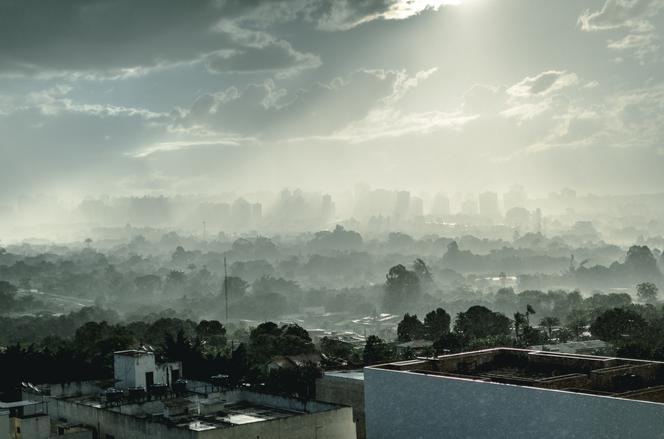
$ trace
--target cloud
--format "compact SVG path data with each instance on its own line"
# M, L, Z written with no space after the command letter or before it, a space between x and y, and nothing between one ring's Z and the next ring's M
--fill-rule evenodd
M273 37L267 33L243 29L225 18L237 13L240 8L226 2L206 0L194 1L166 0L69 0L65 2L54 2L39 0L0 0L0 74L6 76L65 77L71 79L114 79L135 77L162 70L205 62L211 72L252 72L283 71L291 73L320 66L320 59L312 54L299 52L287 41Z
M328 31L342 31L351 29L376 20L397 20L406 19L428 10L436 10L445 5L459 5L459 0L290 0L285 2L275 1L271 11L278 11L277 16L283 19L292 19L298 15L302 15L304 19L315 24L319 30ZM253 14L248 14L246 18L261 17L265 20L265 10L260 8ZM289 9L290 13L286 13L283 8Z
M563 71L558 71L552 70L541 73L534 77L527 77L507 90L508 94L515 97L526 97L538 95L545 96L578 83L578 76L574 73L570 73Z
M237 44L242 48L221 50L206 55L203 60L208 70L215 73L243 73L276 72L281 76L288 76L298 73L303 70L320 67L321 61L319 57L311 53L302 53L295 50L289 42L276 38L265 32L245 29L230 21L223 21L218 23L215 29L228 35L230 40Z
M315 84L291 93L278 87L272 79L240 89L231 87L221 92L203 95L197 99L189 109L182 110L175 124L184 129L203 126L212 131L231 132L273 140L299 137L329 135L367 116L369 112L382 102L393 101L422 79L427 73L421 74L419 78L404 77L404 73L400 71L378 70L358 70L344 77L337 77L328 82Z
M484 116L492 116L497 114L504 109L507 103L507 96L505 87L480 84L476 84L463 94L463 111L469 114L476 114Z
M288 41L274 37L265 30L284 22L299 21L312 23L317 29L331 31L346 30L377 19L403 19L446 4L449 0L200 0L193 1L171 0L86 0L51 1L43 0L0 0L0 77L31 77L99 80L131 78L174 68L202 63L213 73L239 73L278 72L282 77L321 66L319 55L299 51Z
M660 47L659 41L661 38L657 32L657 28L652 21L664 7L664 0L607 0L601 9L596 11L585 10L580 16L578 20L582 30L588 32L626 30L628 34L621 38L608 40L607 47L613 50L630 52L633 57L644 63L648 57L659 51Z
M458 130L469 122L477 118L477 116L463 114L459 112L455 113L448 113L437 111L406 113L389 108L372 111L362 120L353 123L333 134L319 139L340 141L354 143L360 143L372 141L383 138L394 138L406 136L423 136L444 129Z
M596 31L613 30L623 28L627 28L633 30L648 30L652 28L651 24L648 20L659 12L664 6L663 0L607 0L601 9L596 11L585 10L580 16L578 21L583 31Z
M240 146L246 139L228 137L230 138L223 138L202 140L157 142L133 152L129 152L125 155L135 158L145 158L157 153L164 152L182 151L194 148L217 146Z

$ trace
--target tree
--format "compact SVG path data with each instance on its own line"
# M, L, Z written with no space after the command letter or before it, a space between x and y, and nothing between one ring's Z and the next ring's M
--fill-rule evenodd
M423 338L425 333L425 329L424 325L417 317L417 315L410 315L407 312L401 322L399 322L397 329L398 340L402 342L406 342L415 340L419 340Z
M17 287L9 282L2 280L0 280L0 294L13 294L17 292Z
M455 353L463 351L465 344L464 336L460 334L452 332L450 334L449 332L444 334L434 342L433 347L436 356L437 355L448 353Z
M612 343L625 343L643 336L647 328L647 323L640 315L631 309L619 308L614 308L599 315L591 325L590 330L593 335L604 341Z
M652 303L657 301L658 288L654 283L650 282L644 282L637 285L637 295L640 301L647 303Z
M510 335L511 320L504 315L493 311L483 306L476 305L469 308L466 312L462 312L458 314L454 325L455 332L462 334L468 339L472 339L483 338L491 336Z
M529 326L527 321L526 314L519 312L514 313L514 326L516 339L519 340L522 333L525 328Z
M349 360L352 354L352 346L351 344L341 340L326 337L322 337L320 344L321 352L326 355L331 357L344 359L345 360Z
M220 321L214 320L201 320L196 328L196 335L201 338L204 339L215 336L222 336L226 334L226 329Z
M418 258L413 262L413 270L417 275L421 283L427 285L433 285L433 278L428 266L422 259Z
M536 313L533 307L529 304L528 305L527 303L525 316L527 321L528 326L530 326L529 318L531 314L536 314Z
M435 341L440 339L445 334L450 332L451 317L443 308L438 308L435 310L430 312L425 316L424 323L424 337L429 340Z
M553 338L552 337L552 331L553 327L561 325L560 324L560 320L556 317L546 317L540 320L540 326L546 328L549 339Z
M242 297L246 294L249 284L241 278L236 276L228 276L226 279L226 283L228 290L228 296L230 300L234 300ZM222 287L222 294L224 293L223 286Z
M262 365L266 363L275 356L280 355L295 355L314 352L315 348L307 331L295 324L284 325L280 327L272 322L266 322L259 325L250 332L249 351L254 362L258 365Z
M194 376L197 372L195 365L200 362L202 355L202 347L199 339L190 340L181 328L174 337L172 333L166 334L160 350L163 356L170 361L183 361L183 369Z
M386 276L384 299L384 308L388 311L394 312L400 310L406 305L413 305L419 297L420 293L420 281L418 275L413 271L408 270L405 266L400 264L391 268Z
M634 245L628 250L625 261L622 265L623 270L625 270L627 275L629 275L643 279L657 279L662 275L657 265L657 261L648 246L638 246Z
M371 365L390 361L391 357L391 352L385 341L374 335L370 335L366 341L364 349L364 365Z
M583 333L590 322L587 313L581 310L576 309L568 314L565 320L565 325L568 330L573 334L575 339L578 340Z

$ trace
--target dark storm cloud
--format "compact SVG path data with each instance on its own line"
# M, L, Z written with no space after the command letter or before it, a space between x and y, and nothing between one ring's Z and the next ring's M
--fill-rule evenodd
M319 63L313 55L299 53L287 42L273 38L264 39L261 43L245 44L218 26L219 20L237 15L238 11L225 3L216 1L152 0L69 0L59 1L37 0L0 0L0 73L42 75L70 72L102 77L140 75L148 69L200 61L207 56L213 69L219 71L270 70L289 69L304 63L308 67L316 67ZM220 51L226 51L224 57L219 56Z
M399 6L402 0L264 0L260 1L186 0L0 0L0 73L19 75L54 75L73 72L89 77L120 77L144 74L150 69L170 67L204 60L210 70L216 72L254 72L280 70L300 70L320 66L320 60L315 54L301 53L289 42L266 35L251 43L237 38L239 33L253 31L240 27L266 28L275 23L299 19L325 30L349 29L361 23L382 17ZM231 34L219 22L234 23ZM404 13L414 13L409 9Z

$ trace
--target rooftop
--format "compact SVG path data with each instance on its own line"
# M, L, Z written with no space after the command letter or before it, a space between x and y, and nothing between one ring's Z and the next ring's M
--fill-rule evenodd
M129 350L119 351L114 352L114 355L127 356L132 357L136 357L148 355L154 355L154 353L146 350L140 349L133 349Z
M506 348L496 348L472 352L447 355L431 359L420 359L374 366L371 368L401 371L420 374L507 384L529 387L543 388L637 400L664 403L664 363L659 362L531 350Z
M364 371L360 369L361 370L349 370L333 371L325 372L324 376L328 377L341 378L347 379L358 380L364 381Z
M305 401L241 390L205 395L191 394L132 402L124 399L120 403L110 404L101 396L90 396L62 398L71 403L85 405L153 422L165 424L172 428L178 428L196 431L228 428L246 424L268 421L311 413L330 411L340 407L336 405L314 401Z

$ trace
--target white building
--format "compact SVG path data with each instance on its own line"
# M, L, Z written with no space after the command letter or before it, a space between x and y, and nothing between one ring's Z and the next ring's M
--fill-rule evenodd
M443 356L436 359L421 359L364 368L366 429L368 439L501 438L519 439L590 438L620 439L631 438L664 438L664 363L514 349L490 349L482 351Z
M153 352L142 350L127 350L125 351L119 351L114 353L114 375L116 382L115 387L119 389L142 388L147 389L154 384L158 384L170 386L182 376L182 367L181 362L172 362L160 364L156 363L155 356Z

